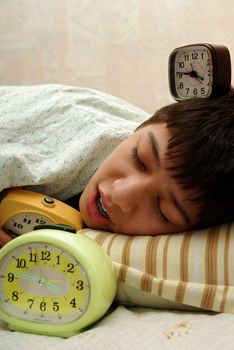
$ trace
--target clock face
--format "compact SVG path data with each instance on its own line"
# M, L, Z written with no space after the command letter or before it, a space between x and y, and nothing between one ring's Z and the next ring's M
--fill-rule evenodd
M69 323L79 318L86 310L88 306L90 298L90 287L86 272L75 258L65 250L53 244L34 242L28 244L24 244L17 247L3 258L0 265L0 299L1 307L6 313L22 320L29 320L37 323L58 324L64 324Z
M213 67L212 56L211 52L209 48L203 45L191 45L179 49L172 54L170 62L170 77L171 91L174 97L178 100L196 98L201 97L206 98L210 96L212 92L213 80Z
M40 225L48 224L52 224L53 222L51 219L46 216L39 213L33 212L23 212L13 216L5 222L2 228L6 232L14 238L15 237L25 233L28 232L32 231L35 226Z

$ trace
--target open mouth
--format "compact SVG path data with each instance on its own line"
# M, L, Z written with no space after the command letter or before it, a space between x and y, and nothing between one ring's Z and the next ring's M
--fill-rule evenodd
M109 217L107 210L106 210L102 201L102 199L100 195L99 195L96 202L97 202L98 209L101 215L106 218L110 218Z

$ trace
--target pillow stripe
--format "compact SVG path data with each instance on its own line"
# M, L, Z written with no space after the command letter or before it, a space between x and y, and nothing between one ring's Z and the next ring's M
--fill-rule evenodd
M102 232L100 233L95 237L95 241L100 245L102 246L106 239L107 235L107 234L106 232Z
M219 311L222 312L226 311L225 310L225 306L227 298L229 288L228 286L224 286L223 294L221 302Z
M141 278L140 289L147 292L151 293L152 291L153 279L155 279L151 275L147 273L143 273L142 277Z
M130 236L130 238L129 236L124 244L122 253L122 257L121 261L123 265L131 266L130 265L130 258L131 246L134 239L134 236Z
M159 282L158 289L158 296L162 297L163 289L164 280L160 280Z
M167 268L168 257L167 252L168 254L168 250L170 239L171 241L172 236L168 235L166 239L166 240L163 252L163 278L166 279L167 279L168 267Z
M182 281L178 283L178 287L177 288L175 297L175 301L179 303L183 303L186 290L187 284L187 283Z
M186 283L189 279L188 268L189 261L188 263L189 255L189 247L192 235L192 233L186 235L184 235L181 247L180 258L180 280L182 281L186 281Z
M188 269L189 249L189 245L191 240L192 234L193 233L188 233L190 234L184 235L181 246L180 255L180 278L181 282L179 282L176 292L175 299L175 301L179 303L183 303L185 293L187 285L187 283L185 283L189 280L188 273Z
M131 236L130 238L129 236L124 244L122 252L121 265L122 263L121 269L120 267L119 277L122 282L126 282L126 278L127 274L128 266L130 266L129 261L130 261L130 257L131 245L134 238L134 236Z
M201 301L200 307L202 308L209 309L211 310L213 306L215 298L217 287L213 285L206 285L204 289L203 295Z
M163 250L163 255L162 260L163 258L162 265L162 275L163 279L160 280L158 290L158 295L162 298L164 285L164 280L168 279L167 278L167 257L169 242L171 238L171 236L169 235L167 236L166 237L165 242Z
M206 280L207 285L208 284L217 284L217 249L219 237L219 229L211 229L208 235L206 247L205 260Z
M223 295L220 307L220 312L224 312L227 298L229 287L229 264L228 255L230 244L231 235L231 231L232 225L228 223L227 227L225 239L224 252L224 288Z
M227 287L229 284L229 252L230 248L231 232L232 225L230 224L229 224L226 231L225 243L224 250L224 283Z
M157 237L150 237L148 241L146 250L145 255L145 269L146 273L150 274L155 277L157 276L157 253L158 245L160 238L160 236L155 236Z
M126 277L128 268L129 267L125 265L121 265L119 270L118 279L120 281L124 283L126 282Z
M217 282L217 248L219 236L219 229L210 229L208 235L206 245L205 260L206 282L207 285L205 286L204 291L201 302L201 307L203 308L212 309L215 298L217 287L216 288Z
M112 250L112 246L114 245L114 242L118 235L116 234L114 234L111 238L108 244L107 249L107 254L110 255Z

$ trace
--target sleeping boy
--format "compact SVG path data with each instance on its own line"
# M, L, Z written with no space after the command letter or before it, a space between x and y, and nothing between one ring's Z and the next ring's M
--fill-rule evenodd
M24 106L40 119L40 108L29 106L38 97L47 101L42 127L30 120L30 114L27 110L27 133L20 133L21 118L17 121L17 126L10 137L11 129L7 128L7 136L1 144L2 152L10 157L11 161L3 164L0 177L1 189L18 186L45 193L65 201L73 198L72 205L80 211L85 225L91 228L131 235L154 235L187 231L232 221L234 217L233 205L234 185L234 96L226 96L207 99L197 99L174 103L160 109L150 118L143 112L121 101L99 92L88 90L77 91L72 88L57 86L40 86L38 96L34 89L30 96L24 87L23 96L27 95L26 102L21 108L21 114ZM65 116L69 105L69 93L83 95L79 99L79 112L73 122L72 129L76 128L78 138L81 127L80 120L89 113L90 104L97 109L88 128L98 131L109 123L113 133L110 142L108 131L95 136L95 143L91 143L91 152L87 157L95 166L84 165L80 168L76 165L86 157L76 144L74 149L82 155L76 157L72 148L72 156L78 158L78 162L71 168L69 144L74 144L75 140L67 134L66 139L67 144L59 150L58 142L63 143L60 137L69 127L60 116ZM51 120L46 115L55 105L59 93L66 101L56 120L57 133L53 133L55 119ZM73 173L66 172L66 162L62 164L55 160L53 164L48 158L51 148L63 153L63 159L69 158L67 165ZM35 178L33 167L48 169L48 174ZM4 245L10 239L1 229L0 246ZM14 154L19 142L21 149L20 155ZM3 117L8 121L8 112L5 108ZM43 138L43 124L47 129L47 135ZM100 116L102 120L105 113L105 123L95 120ZM17 100L20 94L15 87L14 93ZM98 101L105 101L105 106L98 105ZM89 94L95 94L95 100L91 99ZM30 136L32 136L32 144L29 151ZM4 123L0 134L4 135ZM123 118L125 109L127 118ZM6 183L6 175L10 178ZM19 113L15 107L14 113ZM37 138L33 137L38 132Z

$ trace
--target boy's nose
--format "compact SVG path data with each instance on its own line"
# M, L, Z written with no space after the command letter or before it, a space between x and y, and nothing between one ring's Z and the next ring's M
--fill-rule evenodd
M139 206L140 202L143 201L146 196L146 191L145 193L146 185L145 187L143 183L141 183L139 179L131 179L122 178L118 179L113 182L112 195L112 200L113 204L117 205L124 212L128 212L132 211Z

